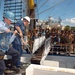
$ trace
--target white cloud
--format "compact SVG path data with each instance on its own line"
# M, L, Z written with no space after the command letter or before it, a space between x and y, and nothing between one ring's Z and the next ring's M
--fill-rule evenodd
M67 22L74 24L75 24L75 18L70 18L72 19L66 19L66 23Z
M67 18L66 20L62 20L61 24L65 26L67 25L71 26L75 26L75 18L71 18L69 19ZM50 20L54 21L58 21L58 18L56 18L50 17Z
M53 18L51 15L49 19L53 21L58 21L58 18Z
M62 21L63 26L64 25L68 25L73 26L75 25L75 18L70 18L72 19L67 19Z

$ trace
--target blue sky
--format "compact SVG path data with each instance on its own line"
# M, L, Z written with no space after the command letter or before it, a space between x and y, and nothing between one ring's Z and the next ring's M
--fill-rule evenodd
M62 23L63 25L71 25L74 26L75 25L75 0L36 0L38 4L37 3L38 11L36 15L39 19L42 19L42 20L48 20L48 17L51 16L53 20L54 19L54 20L56 19L59 17L62 19ZM0 2L1 4L0 5L1 8L0 8L0 13L1 15L0 15L0 20L2 20L2 14L3 13L2 10L3 10L3 0L0 0L0 1L2 1L2 2ZM51 8L49 10L46 10L46 9ZM41 13L42 11L45 11L45 12ZM36 10L37 11L37 10ZM46 10L46 11L45 10ZM38 14L39 14L39 15Z
M4 8L3 3L4 3L3 0L0 0L0 22L2 20L3 12L3 6Z
M38 5L37 6L38 6L38 13L40 13L40 14L38 15L39 16L39 19L47 20L50 15L53 19L57 19L59 17L62 19L62 24L64 24L64 25L72 25L73 26L75 25L75 0L37 0ZM49 10L47 10L46 12L40 13L41 12L47 9L50 8ZM51 8L52 6L53 8ZM43 6L41 7L41 6ZM44 4L44 5L43 5ZM54 6L54 7L53 6Z

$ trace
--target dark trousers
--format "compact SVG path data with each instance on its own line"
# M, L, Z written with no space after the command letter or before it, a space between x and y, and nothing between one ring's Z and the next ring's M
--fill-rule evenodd
M13 56L12 57L12 58L11 62L15 65L18 60L18 57L20 57L20 53L12 47L8 48L10 49L4 54L9 55ZM3 58L1 61L0 59L0 75L3 75L5 68L6 70L4 60Z
M3 74L6 68L5 66L4 59L0 59L0 75L4 75ZM4 52L0 51L0 56L4 56Z
M20 54L20 56L19 55L18 60L16 64L16 67L20 67L21 65L20 58L21 57L23 52L22 47L21 39L19 35L18 34L12 44L13 48L19 52Z
M19 56L20 58L20 53L12 47L8 48L10 49L4 54L9 55L13 56L12 57L12 60L11 60L14 65L17 63Z

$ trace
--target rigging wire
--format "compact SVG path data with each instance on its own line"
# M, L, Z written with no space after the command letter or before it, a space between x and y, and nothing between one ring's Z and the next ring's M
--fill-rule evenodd
M74 9L71 11L66 13L68 13L69 14L74 11L75 11ZM60 16L63 16L68 15L65 13Z
M60 10L62 13L62 9L64 12L64 9L71 5L73 1L72 1L68 3L67 6ZM53 16L57 15L58 12L53 15Z
M52 12L52 10L50 14L50 11L49 13L45 18L44 20L46 20L48 15L50 15ZM66 1L67 0L65 0L65 1Z
M73 2L74 1L72 1L68 3L67 6L71 5ZM64 13L60 16L66 15L66 13ZM43 19L46 20L48 18ZM70 11L71 12L74 10ZM48 16L50 13L47 15ZM55 14L57 14L56 12Z
M37 7L35 13L36 11L38 15L38 6ZM37 0L36 1L37 6L38 4L37 1ZM39 15L37 17L39 20Z
M41 2L41 0L38 0L37 3L38 4L42 3Z
M38 9L40 10L47 2L49 0L46 0Z
M0 0L0 9L1 7L2 0Z
M75 11L74 8L72 11L66 12L69 14ZM68 15L65 13L60 16L63 16Z
M50 8L50 9L58 5L64 1L65 0L61 0L63 1L59 2L53 6L51 7ZM46 19L45 17L44 21ZM49 12L49 14L50 14L50 13ZM38 13L38 15L39 15L39 14ZM36 16L37 16L37 15L36 14Z
M71 10L70 11L66 13L66 12L60 15L61 16L59 17L64 16L71 13L71 12L75 11L75 9ZM67 6L71 5L73 1L72 1L68 3Z
M39 9L49 0L47 0L42 4L40 8L38 8L39 3L37 0L36 1L37 7L37 11L36 9L37 14L40 14L38 13L38 9ZM38 15L38 19L39 19L39 15ZM40 2L41 2L41 1L40 0Z
M43 11L38 14L39 15L55 7L65 1L66 0L62 0L62 1L49 8Z

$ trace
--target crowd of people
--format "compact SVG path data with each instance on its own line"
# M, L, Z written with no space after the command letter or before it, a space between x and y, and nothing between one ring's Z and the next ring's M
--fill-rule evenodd
M75 34L73 30L61 30L53 28L53 29L47 31L46 37L50 37L51 38L51 42L52 48L56 53L58 51L60 54L60 51L64 51L62 52L67 53L69 54L70 52L75 53Z
M52 47L57 47L57 48L54 48L54 50L61 51L62 50L64 52L66 51L66 47L68 52L70 53L70 51L72 51L75 52L75 45L74 44L75 44L75 34L73 30L60 30L58 28L56 29L56 28L48 29L47 27L46 29L43 29L40 27L38 29L35 29L33 31L29 31L28 36L29 37L29 40L33 40L30 42L30 45L33 45L34 41L35 38L38 38L42 36L45 36L46 38L50 38L51 39L51 45L52 45ZM62 48L61 50L58 50L58 48ZM33 46L30 46L33 47ZM63 50L62 49L63 49Z

